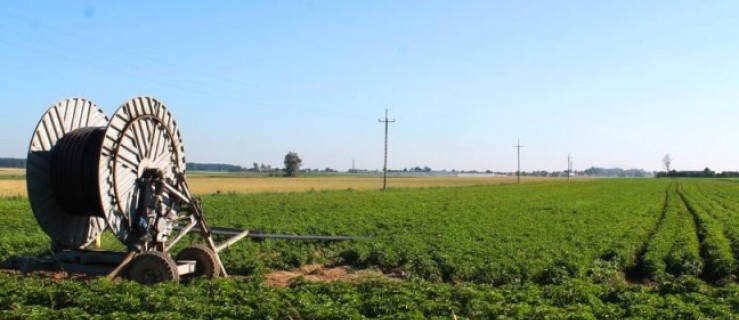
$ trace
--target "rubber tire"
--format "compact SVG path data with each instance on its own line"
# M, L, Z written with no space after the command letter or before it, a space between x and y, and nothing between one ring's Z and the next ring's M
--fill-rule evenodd
M163 282L178 282L179 280L177 265L173 259L168 254L157 251L148 251L136 255L132 261L128 269L128 278L139 283L148 285Z
M220 269L217 262L216 253L207 246L202 244L195 244L185 248L178 253L176 260L192 260L196 261L195 272L190 274L183 275L182 278L188 279L197 277L214 278L220 275Z

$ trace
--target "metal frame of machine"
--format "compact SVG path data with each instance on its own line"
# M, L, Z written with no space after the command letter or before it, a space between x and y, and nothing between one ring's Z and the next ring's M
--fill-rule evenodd
M182 277L203 276L207 277L228 276L218 253L246 237L255 240L270 238L327 241L340 241L356 239L355 237L264 234L242 229L209 226L205 220L201 204L190 191L185 174L185 152L178 126L169 110L159 100L149 97L136 97L121 105L110 120L94 103L82 98L66 99L50 107L38 123L30 143L27 161L27 183L29 199L35 217L42 229L52 239L52 248L48 257L16 257L5 261L4 265L27 272L37 270L57 270L94 275L123 276L145 284L167 281L177 281ZM86 250L108 227L127 248L127 252ZM206 243L187 246L173 259L169 252L186 234L199 232ZM229 237L218 245L213 238L214 234Z

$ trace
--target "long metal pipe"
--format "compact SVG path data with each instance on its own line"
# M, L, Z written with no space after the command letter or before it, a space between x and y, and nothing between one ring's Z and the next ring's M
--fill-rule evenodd
M279 234L259 233L244 229L225 227L210 227L211 234L218 235L237 237L239 236L257 240L270 239L302 240L315 241L349 241L362 239L366 237L348 236L338 236L316 235L299 235ZM199 226L195 226L189 231L194 232L200 232ZM175 228L178 229L183 229L187 226L181 225Z

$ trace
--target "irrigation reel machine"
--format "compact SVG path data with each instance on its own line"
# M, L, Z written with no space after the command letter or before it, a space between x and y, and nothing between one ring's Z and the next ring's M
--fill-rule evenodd
M52 240L50 255L46 257L15 257L5 261L5 265L25 272L37 270L56 270L93 275L123 276L141 283L176 281L183 277L203 276L207 277L228 276L218 253L243 238L259 239L274 238L326 241L352 240L354 237L263 234L235 228L211 227L206 223L200 201L194 197L187 184L185 153L178 125L169 110L159 101L150 97L137 97L123 104L110 119L91 101L79 98L64 100L49 108L38 123L31 141L27 158L27 188L32 211L41 228ZM108 227L127 248L127 252L92 250L87 249ZM205 243L187 246L173 258L170 251L186 234L200 232ZM214 242L213 235L227 236L222 243Z

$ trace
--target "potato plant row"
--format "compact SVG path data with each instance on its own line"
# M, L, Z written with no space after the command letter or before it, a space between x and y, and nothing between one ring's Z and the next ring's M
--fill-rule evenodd
M719 283L730 281L736 266L734 258L731 249L731 241L727 236L725 230L724 223L718 218L725 215L724 209L708 199L693 185L686 185L679 191L681 196L688 208L694 216L698 229L698 235L701 241L701 254L705 262L704 276L708 281Z
M239 242L221 255L233 279L197 280L188 284L164 284L148 287L128 281L87 280L75 281L0 273L0 318L17 319L148 319L177 318L344 319L381 318L391 319L466 318L586 319L603 318L630 319L731 318L739 314L739 288L735 281L739 242L739 183L696 179L598 179L566 183L553 181L510 185L415 189L320 191L293 193L203 195L207 219L213 225L239 227L273 233L351 235L368 236L357 241L334 243L289 241ZM25 198L4 198L0 200L0 260L12 255L37 255L48 250L48 237L39 229ZM374 269L399 276L391 280L375 272L356 282L311 283L302 278L286 288L267 285L263 274L313 263ZM656 282L646 286L625 277L632 270L642 270ZM120 245L110 234L103 238L104 248L120 250Z
M549 182L520 185L487 186L456 188L398 189L384 191L344 191L248 195L216 195L204 197L206 211L213 224L251 228L267 232L299 234L341 234L370 236L357 242L331 244L277 241L268 241L259 244L241 243L226 252L224 257L233 273L251 273L269 269L287 269L314 262L349 264L359 268L377 268L390 272L401 270L404 274L436 282L470 282L494 284L525 283L559 283L565 279L584 276L598 260L610 261L618 268L634 267L640 252L659 219L664 202L664 190L669 182L658 180L598 180L569 183Z
M707 211L713 218L721 223L726 237L729 242L730 251L734 258L732 272L736 279L739 263L739 197L739 184L721 181L702 181L699 183L694 183L695 188L700 196L704 199L702 203Z
M212 225L240 227L274 233L350 235L368 236L360 241L329 244L318 242L283 241L241 242L223 253L223 259L231 274L258 275L274 269L289 269L311 263L348 264L358 268L372 268L435 282L472 282L484 284L559 283L569 278L583 277L605 262L616 270L634 268L645 245L660 221L668 180L596 180L571 182L546 182L527 184L452 188L392 189L385 191L330 191L322 192L208 195L203 197L207 216ZM1 217L8 222L1 225L0 258L13 254L38 254L48 249L48 238L39 230L24 198L0 200ZM673 269L680 270L688 259L681 253L693 251L675 250L667 249ZM114 238L104 237L106 248L120 248ZM676 249L693 243L691 238L679 239Z
M356 283L337 282L331 283L313 283L299 281L286 288L269 287L258 280L241 280L225 279L196 281L187 285L168 283L145 287L129 281L109 281L102 279L90 281L52 281L48 279L0 274L0 319L263 319L497 319L734 319L739 309L739 287L735 284L722 287L707 287L697 278L683 277L658 287L630 285L626 283L601 284L579 279L569 280L561 284L538 285L531 284L495 286L467 283L456 284L436 283L419 280L400 282L396 281L366 280Z
M582 277L605 263L615 269L626 271L637 269L654 280L664 280L666 276L695 275L717 284L730 281L736 277L739 253L739 202L733 196L739 194L739 184L712 180L600 180L569 183L545 182L532 184L452 188L394 189L386 191L327 191L323 192L207 195L204 199L209 220L212 224L240 227L275 233L304 234L358 235L368 237L354 242L332 243L289 241L241 242L224 253L223 258L231 274L258 275L277 269L289 269L311 263L348 264L358 268L375 268L385 272L437 282L472 282L484 284L560 283L566 279ZM36 225L25 198L6 198L1 200L0 255L3 259L14 254L39 254L48 250L48 239ZM120 245L111 237L104 237L105 248L120 249Z
M703 262L699 253L699 243L696 231L694 219L677 191L678 184L674 183L667 188L666 202L661 220L649 241L645 252L641 260L641 268L651 279L662 280L668 274L679 276L684 275L691 275L696 276L701 274L703 267Z

